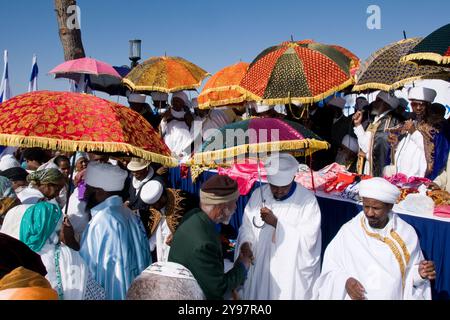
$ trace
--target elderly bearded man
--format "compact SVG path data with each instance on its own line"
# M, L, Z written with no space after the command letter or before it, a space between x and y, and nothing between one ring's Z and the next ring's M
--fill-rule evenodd
M397 187L382 178L374 178L360 182L360 196L363 201L363 211L343 226L328 246L325 252L322 271L314 289L315 297L321 299L351 299L355 300L370 299L402 300L407 299L431 299L431 292L429 280L435 279L435 270L433 262L424 260L415 230L392 211L393 205L396 201L400 193Z

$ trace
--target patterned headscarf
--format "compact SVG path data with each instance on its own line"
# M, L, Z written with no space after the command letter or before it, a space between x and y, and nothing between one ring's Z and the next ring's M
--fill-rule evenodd
M46 169L33 172L32 173L28 175L27 180L32 186L35 186L41 184L59 184L57 183L65 179L65 177L62 172L61 173L58 169L52 168L48 168L50 169Z
M7 213L17 202L17 196L13 189L12 184L8 178L1 176L0 177L0 216L1 216Z
M33 251L38 252L40 251L48 239L55 231L62 214L61 210L57 205L47 202L39 202L26 210L21 222L20 229L20 240L29 246Z

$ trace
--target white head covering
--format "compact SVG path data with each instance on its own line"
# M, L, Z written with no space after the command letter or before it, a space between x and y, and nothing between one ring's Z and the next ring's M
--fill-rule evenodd
M297 161L292 155L285 153L281 153L273 155L266 159L265 163L265 167L267 174L267 179L269 184L281 187L289 185L293 181L298 170L299 163Z
M168 101L168 95L167 93L159 92L152 92L151 95L153 101Z
M190 107L190 103L189 99L187 95L184 91L179 91L172 94L172 104L174 98L178 98L182 100L184 100L183 101L187 107Z
M89 157L87 153L81 152L77 152L75 156L75 165L81 158L85 158L88 162L89 161ZM70 159L70 164L72 164L73 160L73 155Z
M142 188L140 195L141 200L146 203L146 204L151 205L155 204L161 197L163 193L164 189L162 184L158 181L154 180L147 182Z
M131 103L145 103L146 101L146 95L142 94L130 93L128 97L128 102Z
M345 135L343 139L341 144L345 146L347 148L355 153L358 153L359 149L358 141L356 138L349 136L351 135Z
M140 171L150 166L151 162L150 161L139 158L132 158L132 160L128 163L127 168L128 170L133 172Z
M359 190L359 194L361 198L369 198L378 200L382 202L391 204L395 204L400 194L400 192L398 188L383 178L377 177L366 180L364 180L360 183Z
M146 273L156 274L158 275L176 278L188 279L195 280L195 279L191 272L186 268L182 265L177 263L171 262L156 262L151 265L143 271Z
M384 91L380 91L378 95L377 94L377 98L379 98L388 104L393 110L397 108L398 107L400 102L398 98Z
M255 109L258 114L261 113L267 112L268 111L274 108L273 107L273 106L266 105L258 102L259 103L256 103Z
M88 165L85 177L86 184L96 188L100 188L107 192L111 192L120 191L124 188L124 184L126 179L128 175L126 171L121 169L117 166L109 164L90 162Z
M8 154L8 155L3 156L0 161L0 171L4 171L11 168L20 167L20 163L17 160L13 155Z
M429 103L433 102L437 94L437 92L433 89L428 88L424 87L414 87L409 89L408 94L408 99L411 100L415 100L424 101Z

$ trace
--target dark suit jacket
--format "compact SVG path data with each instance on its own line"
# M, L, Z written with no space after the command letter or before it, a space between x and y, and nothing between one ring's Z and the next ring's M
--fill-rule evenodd
M169 254L168 261L178 263L189 269L198 282L208 300L222 300L225 294L243 283L245 279L246 273L245 267L238 262L229 272L224 273L223 255L219 235L215 228L214 224L204 212L199 209L194 209L185 215L181 223L175 233Z

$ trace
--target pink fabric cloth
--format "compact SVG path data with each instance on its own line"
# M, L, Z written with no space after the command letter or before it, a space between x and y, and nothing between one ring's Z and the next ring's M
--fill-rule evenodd
M450 218L450 205L439 205L441 206L436 206L434 210L434 215L440 217L446 218Z
M428 179L427 178L415 177L409 177L409 178L405 175L401 173L398 173L390 177L385 177L386 180L400 188L413 188L417 189L420 185L424 184L426 185L432 182Z
M250 161L244 164L235 164L230 168L223 168L219 167L217 172L221 175L226 175L228 176L237 182L239 191L241 195L247 195L253 187L254 183L258 181L258 174L256 161ZM264 166L260 161L261 175L262 182L267 182L267 175Z
M334 163L327 166L320 170L313 173L314 177L314 185L315 189L320 191L324 191L325 186L337 179L339 172L346 172L345 167L336 163ZM296 176L295 181L299 183L306 188L313 191L313 186L311 174L311 170L307 169L309 170L300 172Z

